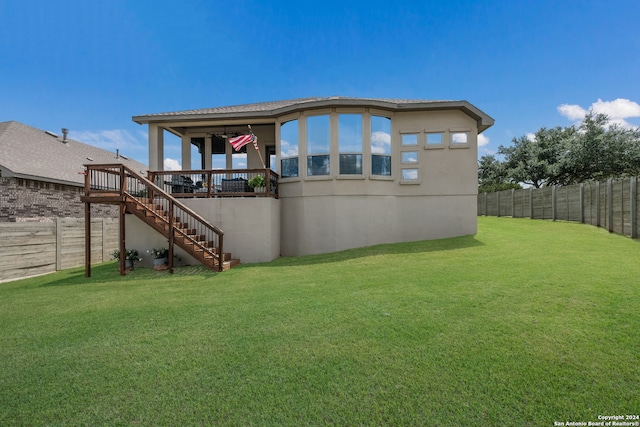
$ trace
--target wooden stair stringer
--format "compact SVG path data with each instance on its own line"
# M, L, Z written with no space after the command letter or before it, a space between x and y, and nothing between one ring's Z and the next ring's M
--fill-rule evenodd
M222 262L222 272L240 264L240 259L232 259L230 253L224 253L219 257L213 242L209 242L198 240L195 234L195 230L185 229L186 224L179 218L174 218L174 243L199 262L213 271L218 271L220 259ZM168 214L160 209L156 208L152 203L145 203L140 199L126 197L125 204L128 212L133 214L163 236L169 239L169 223ZM189 234L190 231L194 233Z

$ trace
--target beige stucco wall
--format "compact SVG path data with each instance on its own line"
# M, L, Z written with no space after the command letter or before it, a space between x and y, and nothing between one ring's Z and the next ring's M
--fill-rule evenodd
M377 244L423 240L475 234L477 230L476 196L372 196L353 195L341 196L297 197L282 199L282 256L289 256L322 253Z
M257 197L251 198L204 199L180 199L180 201L217 226L224 231L224 251L232 254L232 258L238 258L244 263L253 263L270 261L280 256L280 204L277 199ZM168 247L167 239L133 215L126 215L126 229L127 247L138 249L144 259L141 265L152 267L152 261L145 251L155 247ZM175 251L185 265L197 264L197 261L176 246Z

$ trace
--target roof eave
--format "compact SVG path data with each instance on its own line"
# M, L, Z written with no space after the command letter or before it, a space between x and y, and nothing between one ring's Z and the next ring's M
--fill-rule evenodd
M149 115L133 116L132 120L139 124L145 124L169 121L185 121L239 119L274 119L280 116L299 111L306 110L333 107L372 107L396 112L409 111L461 110L477 121L479 134L494 124L494 119L467 101L431 101L407 103L398 103L372 99L338 99L327 99L305 102L262 111L236 112L202 113L172 114Z

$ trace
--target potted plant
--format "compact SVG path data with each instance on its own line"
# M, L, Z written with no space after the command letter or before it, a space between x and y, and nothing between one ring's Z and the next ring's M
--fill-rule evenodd
M249 187L253 188L255 193L263 193L265 192L266 182L265 177L262 175L257 175L253 177L248 181L248 183Z
M166 269L168 262L168 254L169 252L167 248L163 247L159 248L154 248L146 251L153 257L153 264L155 270L161 270Z
M135 262L139 262L143 259L139 257L139 252L135 249L130 249L132 250L125 249L125 267L128 269L133 269ZM120 260L120 250L114 250L112 254L112 259Z

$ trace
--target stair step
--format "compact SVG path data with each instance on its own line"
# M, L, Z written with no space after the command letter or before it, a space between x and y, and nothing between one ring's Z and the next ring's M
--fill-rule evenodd
M197 228L189 228L190 224L183 222L181 218L173 218L174 239L174 243L203 264L216 272L218 269L218 263L221 258L223 272L240 264L240 260L232 258L232 253L223 253L221 257L217 257L217 247L215 242L210 240L205 240L207 235L199 234ZM139 198L132 202L127 204L129 211L135 214L146 223L166 237L169 237L169 233L170 225L168 221L169 212L164 210L164 206L155 204L147 199Z

